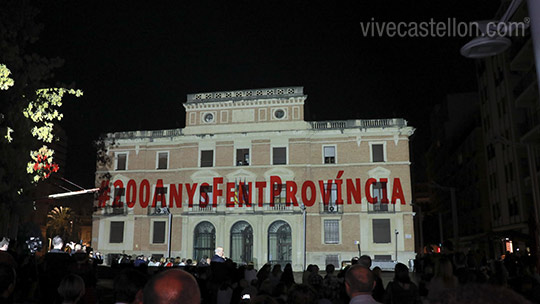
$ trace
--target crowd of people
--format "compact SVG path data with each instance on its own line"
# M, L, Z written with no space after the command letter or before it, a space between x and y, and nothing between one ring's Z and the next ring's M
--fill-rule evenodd
M380 267L372 267L371 258L366 255L352 259L350 265L338 270L334 265L327 265L322 272L317 265L309 265L303 273L295 278L291 264L281 265L264 264L258 271L254 264L238 265L226 257L223 247L218 247L212 257L204 257L198 261L180 257L172 258L121 255L112 261L113 283L107 297L103 289L98 288L98 265L103 262L102 256L78 244L65 244L59 236L52 239L52 249L39 261L26 260L19 262L8 253L9 240L5 238L0 242L0 303L206 303L210 304L283 303L321 304L370 303L413 303L540 303L540 279L532 262L524 257L507 254L503 260L489 263L470 254L429 255L417 261L417 273L411 272L405 264L396 263L392 280L384 284Z

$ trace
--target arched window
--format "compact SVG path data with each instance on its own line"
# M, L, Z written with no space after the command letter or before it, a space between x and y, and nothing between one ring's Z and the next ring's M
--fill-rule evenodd
M272 264L280 264L283 266L288 263L292 263L292 244L291 229L289 225L285 221L279 220L271 224L268 231L268 262Z
M209 222L205 221L200 223L195 227L194 232L194 239L193 256L196 261L200 261L204 256L211 257L213 256L215 248L215 227Z
M252 261L253 243L253 231L251 225L245 221L239 221L232 226L230 235L231 239L231 258L234 262L239 263L248 263Z

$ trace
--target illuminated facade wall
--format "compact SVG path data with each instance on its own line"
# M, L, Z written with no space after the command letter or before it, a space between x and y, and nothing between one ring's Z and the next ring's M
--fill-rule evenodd
M293 181L298 185L297 200L301 202L301 187L305 181L313 181L317 187L315 204L306 209L306 258L308 264L338 263L359 255L357 241L362 253L382 259L395 259L397 229L398 260L405 263L414 257L414 238L409 156L409 137L415 130L402 119L387 119L304 122L304 103L307 97L300 86L268 89L190 94L184 104L186 111L186 128L171 130L121 132L108 135L109 153L113 160L109 166L97 168L97 177L107 172L112 175L111 182L121 181L125 188L131 178L139 186L144 178L149 181L153 197L158 178L163 180L167 202L172 190L182 184L182 208L168 208L172 214L171 255L197 259L206 254L212 254L214 246L224 246L226 255L238 262L253 261L259 266L268 261L276 263L291 262L295 270L302 270L304 255L304 218L301 206L285 205L285 191L276 195L274 207L270 205L270 176L279 176L283 182ZM134 208L114 208L110 199L105 208L99 208L94 215L92 246L103 253L160 254L167 256L170 217L160 208L141 208L138 202ZM252 188L253 206L226 208L226 182L240 183L266 181L263 206L258 206L258 191ZM396 177L401 182L405 204L368 204L364 187L369 178L388 180L388 184L376 183L369 187L370 196L382 198L386 192L391 199ZM205 182L211 185L214 177L223 177L223 184L217 187L224 192L218 199L217 208L200 206L200 185ZM331 190L329 205L322 204L319 181L335 180L341 178L344 205L336 204L337 190ZM360 178L361 203L347 204L346 184L348 178L354 182ZM185 183L196 184L193 207L189 207ZM216 189L203 187L210 197ZM116 192L125 203L125 193ZM338 177L340 169L344 175Z

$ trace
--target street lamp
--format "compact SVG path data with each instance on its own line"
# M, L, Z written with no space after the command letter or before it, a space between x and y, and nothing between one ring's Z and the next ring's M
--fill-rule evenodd
M497 55L503 52L511 45L511 41L507 38L498 36L489 35L488 31L493 31L493 29L488 27L491 25L496 26L496 22L490 22L486 24L480 21L479 24L487 28L481 28L484 36L475 38L463 46L460 51L464 57L477 59L489 57ZM535 61L537 69L540 65L540 1L536 0L527 0L528 10L530 18L531 37L533 44ZM513 0L504 14L498 23L506 23L515 12L523 0ZM538 77L537 82L538 87L540 91L540 77ZM504 35L508 33L500 33Z

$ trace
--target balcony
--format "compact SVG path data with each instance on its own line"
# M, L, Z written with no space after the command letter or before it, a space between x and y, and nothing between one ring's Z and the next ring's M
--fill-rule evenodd
M202 214L217 213L217 208L214 208L211 203L205 206L198 204L193 204L192 207L188 207L188 213L193 214L191 213Z
M374 204L368 203L367 205L368 209L368 213L395 213L395 204L389 204L391 203L385 204L383 204L379 202L380 203Z
M133 131L119 132L108 134L108 137L114 139L123 139L146 138L159 138L179 136L183 134L181 129L169 129L167 130L155 130L137 131Z
M337 204L333 202L328 203L326 204L321 202L320 205L320 213L323 214L342 214L343 212L343 205L341 204Z
M395 127L399 128L407 126L407 121L398 117L393 119L377 119L355 120L324 121L317 121L309 122L312 128L317 130L326 129L334 129L357 128L362 128L366 129L371 128L388 128Z
M127 215L127 206L116 207L110 206L112 205L107 205L101 209L101 214L107 216ZM98 214L100 213L98 209Z

